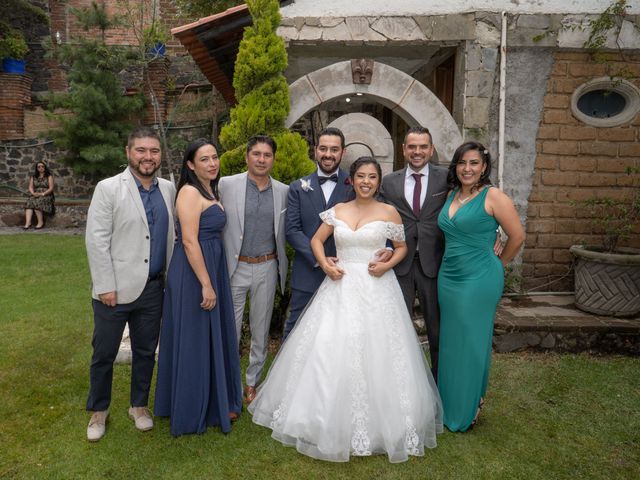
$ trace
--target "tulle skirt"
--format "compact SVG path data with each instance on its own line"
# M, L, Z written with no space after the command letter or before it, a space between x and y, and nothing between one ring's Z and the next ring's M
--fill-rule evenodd
M438 393L403 299L396 277L391 270L378 279L368 274L366 263L345 263L346 276L337 281L326 279L282 347L256 397L249 407L254 422L274 430L272 436L284 444L295 447L299 452L317 459L340 462L348 461L351 455L360 456L386 454L391 462L405 462L409 455L422 456L425 448L436 447L436 434L442 432L442 409Z

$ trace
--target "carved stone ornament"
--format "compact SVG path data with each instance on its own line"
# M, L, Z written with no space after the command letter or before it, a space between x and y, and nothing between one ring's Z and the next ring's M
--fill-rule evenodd
M373 72L373 68L374 62L372 59L366 59L362 58L360 59L352 59L351 64L353 83L356 84L370 84Z

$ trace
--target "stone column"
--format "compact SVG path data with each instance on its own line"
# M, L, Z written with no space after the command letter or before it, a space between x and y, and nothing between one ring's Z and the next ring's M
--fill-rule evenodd
M0 140L20 139L24 138L24 107L31 104L31 87L33 79L29 74L14 74L0 73Z

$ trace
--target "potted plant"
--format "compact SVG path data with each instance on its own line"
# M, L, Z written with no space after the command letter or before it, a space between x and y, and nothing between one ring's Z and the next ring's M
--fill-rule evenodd
M156 57L163 57L166 52L166 43L170 38L169 34L163 25L155 21L143 29L143 43L149 56Z
M6 73L25 74L25 65L26 63L24 59L27 54L29 49L22 33L16 30L10 30L0 40L0 58L2 58L2 67L4 72Z
M569 249L576 258L575 273L575 305L582 310L592 313L611 316L630 316L640 313L640 250L632 248L618 247L620 239L629 238L640 220L640 194L636 188L634 194L621 201L607 197L594 197L578 203L590 216L594 230L603 233L602 245L596 246L574 245ZM627 168L627 174L640 174L639 168Z

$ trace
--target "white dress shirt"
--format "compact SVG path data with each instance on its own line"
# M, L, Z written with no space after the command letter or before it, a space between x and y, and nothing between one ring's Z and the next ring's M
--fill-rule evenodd
M428 182L429 167L428 162L420 171L416 172L409 167L406 168L404 187L404 192L405 198L409 206L413 208L413 194L416 182L412 174L416 173L420 173L424 176L420 177L421 185L420 203L421 209L426 197Z
M325 203L328 203L331 196L334 190L337 185L337 182L329 181L325 181L321 187L325 199ZM318 166L317 172L319 177L328 177L334 174L338 175L339 171L338 167L334 172L327 174L320 170Z

